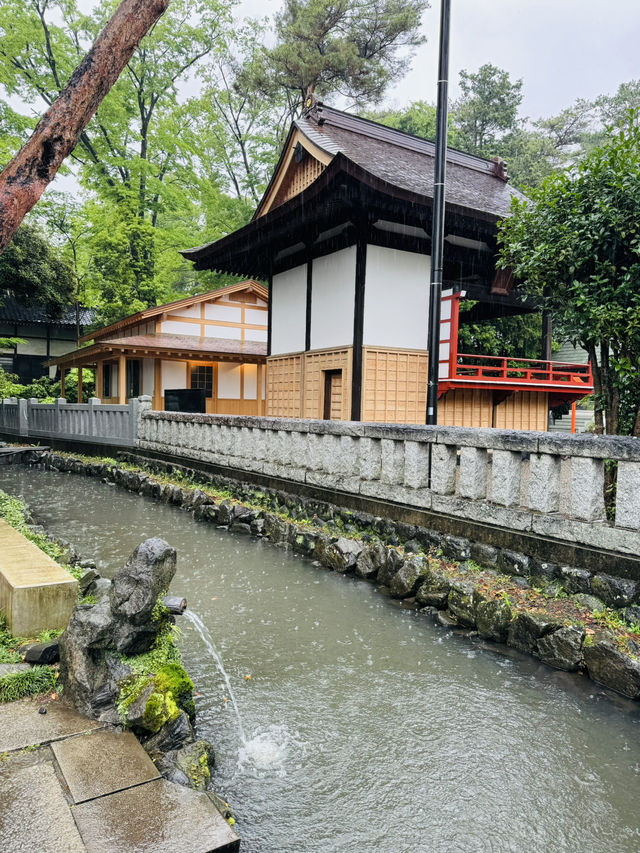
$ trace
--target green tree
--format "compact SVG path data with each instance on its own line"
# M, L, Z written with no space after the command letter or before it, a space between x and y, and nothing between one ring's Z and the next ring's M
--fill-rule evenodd
M168 244L167 233L159 240L157 232L177 208L197 221L199 214L189 196L196 183L194 153L181 141L191 118L180 99L180 88L224 42L229 19L227 6L218 0L172 0L169 10L143 42L81 136L70 166L84 186L105 210L93 229L97 242L91 251L95 259L104 247L106 256L99 260L98 277L114 300L106 308L111 317L117 309L128 313L127 300L133 292L133 304L153 305L168 291L167 282L157 277L155 265ZM5 96L19 96L27 105L42 101L48 106L56 99L72 71L116 5L116 0L102 0L90 14L84 14L76 0L6 0L0 8L0 84ZM111 219L114 233L109 236L100 225ZM173 252L185 243L172 245Z
M364 117L399 130L435 142L436 128L436 106L421 100L412 102L405 108L370 111L362 113ZM453 122L453 115L449 111L448 126L448 147L458 148L462 146L462 141Z
M221 172L217 185L237 199L246 200L251 207L257 204L270 178L289 127L291 104L283 91L274 88L267 96L258 96L253 85L263 59L262 45L267 38L266 22L251 21L235 32L233 37L212 59L202 74L203 88L201 97L191 105L189 111L192 117L189 129L194 153L208 176Z
M512 81L507 72L491 64L484 64L475 74L464 70L460 72L461 97L453 104L453 123L459 134L463 150L482 156L490 157L499 153L500 140L507 134L516 130L519 126L518 112L522 99L522 80Z
M72 301L74 292L74 275L71 266L60 257L60 253L46 241L39 231L32 225L23 224L18 230L9 246L0 256L0 301L3 296L10 296L26 304L36 304L44 307L54 316L59 316Z
M428 0L285 0L283 10L275 16L276 45L264 50L262 67L254 68L254 79L262 92L271 92L275 89L289 94L292 112L296 110L307 96L314 93L320 97L341 95L362 105L379 100L390 82L398 78L406 66L406 53L425 41L419 30L423 12L429 7Z
M550 310L557 336L580 345L588 352L594 375L596 432L640 435L640 130L637 113L631 113L624 128L610 134L606 143L568 170L554 173L530 193L529 200L514 200L511 216L501 223L499 238L501 249L500 265L513 269L516 278L534 303Z

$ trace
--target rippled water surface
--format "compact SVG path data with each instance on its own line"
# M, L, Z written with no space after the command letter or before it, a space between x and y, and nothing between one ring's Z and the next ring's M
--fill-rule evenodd
M445 632L423 615L398 608L369 584L321 570L277 548L195 522L187 513L85 478L7 466L0 469L0 488L23 496L49 530L71 539L83 555L97 557L102 572L112 574L143 538L160 534L179 550L178 570L171 592L184 595L210 633L237 700L244 738L233 710L224 679L194 625L183 620L183 655L198 692L198 732L215 743L218 761L214 784L233 804L245 851L325 853L448 853L452 851L583 851L587 853L640 851L640 713L636 707L580 678L555 672L527 658Z

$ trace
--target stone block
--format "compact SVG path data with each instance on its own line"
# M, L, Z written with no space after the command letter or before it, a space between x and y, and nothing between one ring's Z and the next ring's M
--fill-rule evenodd
M618 467L617 478L616 511L615 521L616 526L640 530L640 462L619 462Z
M381 483L390 484L400 484L404 482L404 443L389 439L381 439L381 473L380 477Z
M491 499L494 503L507 507L518 506L520 502L521 453L507 450L495 450L493 453Z
M481 566L491 567L495 566L498 556L498 549L487 544L474 542L475 543L471 543L470 550L471 559Z
M0 849L5 853L62 853L85 853L85 848L55 774L53 767L50 763L25 767L0 776Z
M474 500L485 500L487 493L488 455L486 449L468 446L463 446L460 450L460 473L458 487L460 497Z
M46 715L39 714L32 698L8 703L0 703L0 753L9 752L38 744L46 744L60 739L102 727L101 723L86 718L59 702L48 702Z
M601 599L610 607L617 608L621 608L630 604L635 600L638 589L637 583L631 580L612 576L605 574L596 574L591 580L591 590L593 594Z
M440 495L450 495L455 494L457 458L457 449L456 445L437 444L432 446L431 488L434 493Z
M529 479L529 508L534 511L544 513L550 513L559 511L560 485L560 469L561 461L560 457L547 454L531 454L530 458Z
M422 443L411 441L407 441L405 447L404 482L407 487L415 489L422 489L428 487L429 474L429 445Z
M360 477L362 480L373 481L379 480L381 473L381 447L380 440L366 437L359 439L358 445L358 455L360 470Z
M34 637L46 629L65 628L77 601L78 582L57 563L5 522L0 519L0 609L5 615L9 629L15 636Z
M159 772L133 733L129 732L116 732L103 730L87 735L66 739L52 745L52 749L57 760L74 802L77 804L159 778Z
M569 594L584 593L586 594L591 593L591 574L586 570L570 566L562 566L560 569L560 579L563 586Z
M573 457L571 461L570 476L569 512L572 518L587 521L598 521L605 518L604 497L603 493L604 483L604 462L600 459Z
M531 564L531 559L527 556L523 554L505 549L500 551L497 560L497 566L499 570L509 575L514 575L522 577L526 577L530 574Z
M112 853L116 851L135 851L139 853L211 853L217 851L228 853L239 850L240 839L227 823L204 792L196 791L162 780L158 780L80 804L74 808L75 820L88 853Z

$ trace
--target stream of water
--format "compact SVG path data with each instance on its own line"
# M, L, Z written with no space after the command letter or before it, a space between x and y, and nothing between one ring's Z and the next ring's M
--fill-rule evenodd
M178 570L170 592L187 598L191 614L181 622L183 657L197 690L198 733L216 746L215 788L233 804L244 853L473 853L536 852L633 853L640 850L640 708L579 677L557 672L509 650L444 632L424 616L394 604L369 584L320 569L280 549L194 521L190 514L82 477L8 466L0 469L0 489L22 495L48 529L71 540L84 556L96 556L101 572L111 576L144 537L160 535L178 549Z

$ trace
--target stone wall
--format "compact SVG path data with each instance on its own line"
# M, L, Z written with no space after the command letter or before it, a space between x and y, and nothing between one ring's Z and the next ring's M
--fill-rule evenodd
M376 499L459 520L461 535L465 535L465 523L570 544L609 554L620 554L636 561L640 552L640 443L638 439L444 427L396 426L343 422L236 417L153 412L145 410L139 419L137 444L140 450L208 463L250 478L252 474L274 478L281 482L328 489L335 493ZM606 459L617 462L618 477L614 519L607 521L603 494Z

